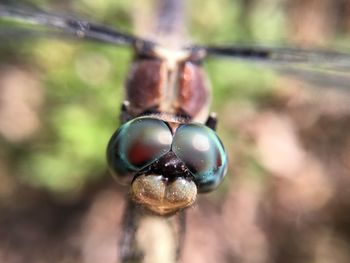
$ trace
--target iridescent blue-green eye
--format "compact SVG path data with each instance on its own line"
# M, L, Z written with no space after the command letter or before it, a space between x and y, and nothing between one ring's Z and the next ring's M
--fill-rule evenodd
M124 124L115 132L110 141L107 150L107 157L109 166L114 173L122 176L130 172L135 172L139 171L159 158L171 149L172 134L168 126L162 121L155 118L145 117L141 117L132 120Z
M204 125L198 124L186 124L180 126L175 133L172 146L172 151L183 161L194 176L199 192L207 192L216 188L222 180L226 172L227 164L227 156L220 140L214 131Z

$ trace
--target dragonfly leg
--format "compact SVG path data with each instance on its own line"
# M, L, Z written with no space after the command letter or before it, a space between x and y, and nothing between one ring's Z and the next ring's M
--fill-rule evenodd
M121 106L120 119L120 123L122 124L132 119L133 117L130 112L130 102L126 100L124 101L123 102Z
M180 259L184 245L186 230L186 211L183 211L178 214L178 219L177 217L178 223L178 241L176 253L176 259L177 261Z
M210 113L210 114L205 124L207 126L213 130L215 131L216 130L217 122L217 114L214 112Z
M129 199L124 212L122 225L123 231L119 244L119 254L120 262L122 263L141 262L143 256L141 251L137 250L136 239L136 231L137 231L140 219L140 215L137 209L136 204Z

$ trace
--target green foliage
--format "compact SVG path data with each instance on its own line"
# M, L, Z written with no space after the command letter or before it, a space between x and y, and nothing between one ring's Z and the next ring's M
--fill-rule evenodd
M38 55L38 60L45 69L44 81L47 95L46 107L44 119L47 128L52 134L39 143L49 145L33 153L22 161L22 175L31 183L44 186L56 191L62 191L73 190L79 187L89 178L101 175L105 169L105 151L109 138L118 125L117 120L118 112L122 98L122 86L128 63L130 59L130 53L125 50L111 49L93 45L79 45L79 47L64 46L59 53L66 54L66 57L61 57L54 54L43 55L44 50L50 51L44 47L48 43L44 43L43 49L37 45L35 49L40 51ZM53 45L48 45L57 52L58 48Z
M224 102L231 100L255 100L257 103L260 99L269 95L274 89L273 83L275 75L272 71L259 66L243 63L222 60L218 64L218 61L210 61L207 65L209 75L213 85L214 101L216 107L217 107Z

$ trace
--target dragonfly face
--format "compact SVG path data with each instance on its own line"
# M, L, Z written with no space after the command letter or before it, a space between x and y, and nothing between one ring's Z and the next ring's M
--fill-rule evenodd
M131 196L134 201L161 215L170 214L189 206L195 201L197 192L206 192L214 190L221 182L226 172L227 166L227 157L221 141L213 130L199 123L184 123L176 120L168 121L163 120L162 115L150 115L136 118L122 125L115 133L110 140L107 151L107 156L110 169L115 176L122 181L131 181Z
M223 145L214 130L193 120L202 121L208 118L209 86L201 67L198 53L185 50L171 51L159 47L155 48L146 48L143 46L136 48L137 56L131 67L130 73L127 79L126 88L128 107L121 110L123 114L128 114L130 119L119 128L111 138L107 151L107 156L110 169L120 181L131 181L131 198L136 202L161 215L171 214L192 204L195 200L198 192L206 192L214 190L222 180L226 172L227 164L227 158Z

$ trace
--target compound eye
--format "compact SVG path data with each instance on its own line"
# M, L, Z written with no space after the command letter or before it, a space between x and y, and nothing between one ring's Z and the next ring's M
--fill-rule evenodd
M137 172L149 165L166 153L171 150L172 134L168 126L162 121L158 119L149 117L141 117L132 120L122 125L113 135L108 145L107 152L107 157L109 166L113 173L120 176L124 176L133 172Z
M214 131L204 125L198 124L186 124L180 126L176 131L174 136L172 148L173 152L183 161L194 176L199 192L206 192L214 190L221 182L227 170L227 156L220 140Z

